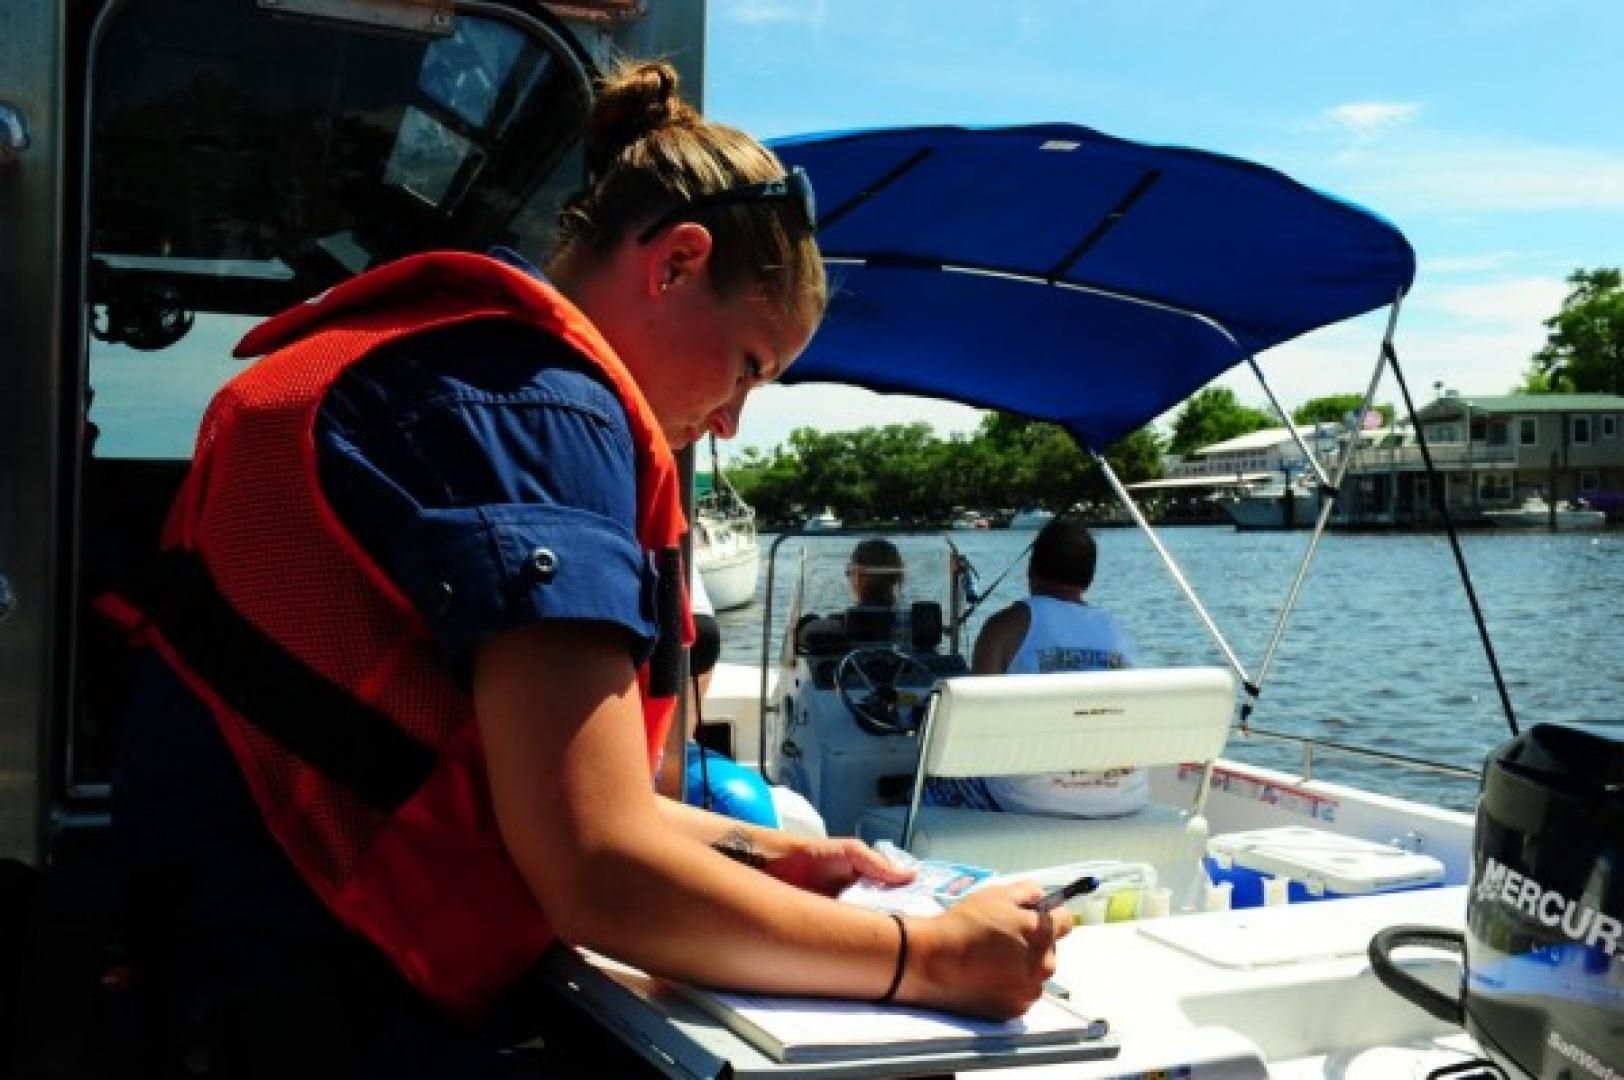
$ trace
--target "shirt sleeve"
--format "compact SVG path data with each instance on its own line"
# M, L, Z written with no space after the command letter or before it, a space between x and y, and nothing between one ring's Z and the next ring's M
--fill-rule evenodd
M636 462L625 414L617 397L564 346L515 323L466 324L404 340L353 367L331 389L317 419L318 458L323 488L337 515L427 620L443 654L461 671L478 644L505 630L541 620L587 620L624 629L634 661L645 660L656 638L657 567L636 541Z

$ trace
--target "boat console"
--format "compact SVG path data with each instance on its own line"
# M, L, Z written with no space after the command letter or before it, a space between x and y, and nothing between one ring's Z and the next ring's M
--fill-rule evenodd
M910 599L897 607L850 606L830 614L801 613L803 597L819 587L818 565L843 560L852 538L818 538L807 545L779 673L777 701L767 720L768 743L764 757L769 778L804 795L819 810L831 835L854 835L860 815L878 805L901 805L906 799L919 757L918 729L937 679L969 673L952 620L959 608L950 571L945 586L922 586L931 557L916 543L905 544L906 574L915 594L946 592L944 598Z

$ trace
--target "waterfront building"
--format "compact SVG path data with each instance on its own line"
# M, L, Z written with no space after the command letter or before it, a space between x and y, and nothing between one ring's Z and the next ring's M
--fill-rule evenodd
M1304 468L1304 458L1300 445L1287 427L1277 427L1258 430L1199 448L1187 456L1172 462L1166 471L1168 479L1187 480L1207 479L1212 486L1219 486L1278 479L1282 473L1294 473ZM1342 426L1334 424L1300 425L1296 433L1318 454L1326 454L1334 450Z
M1515 508L1534 496L1554 502L1583 502L1608 511L1611 520L1620 520L1624 502L1624 395L1566 394L1479 396L1447 390L1417 413L1438 478L1429 478L1414 430L1406 426L1362 433L1339 500L1338 523L1357 526L1428 525L1439 522L1433 483L1441 484L1441 495L1453 518L1465 522L1481 521L1485 511Z

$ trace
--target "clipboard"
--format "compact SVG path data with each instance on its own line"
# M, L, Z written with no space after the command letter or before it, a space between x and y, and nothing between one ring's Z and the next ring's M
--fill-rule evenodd
M543 960L538 971L545 982L651 1066L659 1075L696 1080L820 1080L832 1078L905 1077L934 1076L976 1070L1104 1059L1116 1056L1120 1047L1113 1033L1091 1041L1001 1048L995 1051L954 1051L885 1055L824 1062L781 1063L772 1059L675 989L638 970L607 959L565 948L554 948Z

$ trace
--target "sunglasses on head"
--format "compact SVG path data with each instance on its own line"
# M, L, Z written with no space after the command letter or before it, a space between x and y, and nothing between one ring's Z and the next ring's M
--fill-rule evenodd
M700 212L728 205L764 202L789 201L799 205L807 230L815 232L817 219L815 198L810 178L801 167L795 167L783 178L746 184L703 195L681 202L657 218L638 235L637 243L646 243L664 229L681 221L690 219Z

